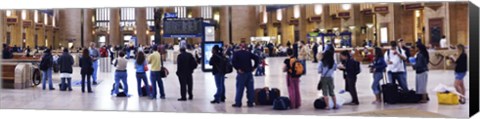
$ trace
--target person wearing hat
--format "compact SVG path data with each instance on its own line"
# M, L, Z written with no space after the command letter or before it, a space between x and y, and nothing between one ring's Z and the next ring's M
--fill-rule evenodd
M55 90L55 87L54 89L52 81L53 63L53 57L50 49L46 49L44 52L44 55L43 55L40 63L40 67L39 67L42 72L42 89L45 90L46 88L46 84L48 80L49 85L49 89L51 90Z

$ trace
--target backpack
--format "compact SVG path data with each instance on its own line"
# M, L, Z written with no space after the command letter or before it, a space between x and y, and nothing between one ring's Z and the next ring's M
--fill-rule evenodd
M227 74L232 73L233 71L233 67L228 58L219 56L217 57L220 59L219 66L218 66L222 72L222 73Z
M66 83L60 83L59 86L60 89L58 90L62 91L66 91L68 87Z
M304 72L304 68L302 63L294 58L290 58L290 62L289 62L290 64L288 69L288 73L293 77L300 77Z
M290 108L290 103L291 103L288 97L280 97L276 98L273 102L273 109L276 110L286 110Z

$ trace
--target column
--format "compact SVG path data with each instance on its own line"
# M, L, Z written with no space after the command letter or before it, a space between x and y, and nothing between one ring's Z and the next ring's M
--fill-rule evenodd
M111 8L110 11L110 20L109 37L110 35L108 43L111 45L121 45L123 38L121 38L120 29L120 9L118 8Z
M82 33L84 40L84 46L88 46L91 42L94 42L93 31L94 30L93 27L94 26L93 21L94 9L82 9L83 11L83 29L83 35Z
M29 46L31 48L33 48L35 45L35 40L34 42L35 38L34 40L35 32L36 32L35 29L34 14L34 10L26 10L27 15L27 19L25 19L31 22L29 23L31 23L29 28L26 28L26 46L24 47Z
M148 43L148 37L146 31L147 33L148 27L146 21L146 9L144 8L135 8L135 17L136 22L135 23L136 27L136 31L137 41L138 45L147 45Z
M20 18L21 11L19 10L12 10L12 17L16 17L18 19L16 24L14 25L6 26L9 27L10 27L10 44L11 46L15 45L20 46L21 44L21 29L22 31L21 24L21 16Z
M83 9L64 9L59 11L60 15L59 17L60 21L58 22L59 24L60 31L61 37L59 38L62 44L62 46L64 46L68 47L68 43L73 43L73 46L76 48L80 48L81 46L81 26L81 19L77 19L79 18L83 18L81 16L81 10ZM72 41L67 41L71 39Z
M6 38L5 37L6 28L5 30L6 27L5 18L6 18L5 14L5 10L1 10L3 11L0 11L0 38L3 43L5 43ZM3 48L3 45L2 46Z
M232 41L235 43L239 43L241 42L241 38L245 38L248 39L253 36L255 35L256 27L257 29L257 23L251 21L257 19L255 8L254 6L232 6L232 34Z
M309 33L307 32L311 29L307 29L307 26L308 22L306 16L306 6L304 5L300 5L300 11L299 24L298 29L299 27L299 39L297 40L301 41L305 41L303 42L307 43L307 36L305 36Z
M220 9L220 19L221 19L219 23L220 39L225 43L230 43L229 38L230 33L229 32L229 15L230 15L228 11L228 10L230 6L222 6ZM233 42L233 39L232 40Z

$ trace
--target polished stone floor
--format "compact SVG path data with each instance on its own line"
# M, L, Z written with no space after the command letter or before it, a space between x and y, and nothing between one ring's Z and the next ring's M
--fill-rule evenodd
M396 105L380 104L370 104L374 99L371 88L372 76L368 72L366 64L362 67L363 71L359 76L357 84L359 99L361 104L358 106L345 106L337 110L315 110L313 106L313 101L322 93L315 90L320 76L316 72L316 64L308 62L307 67L307 76L302 77L300 83L302 99L302 107L298 109L283 111L276 111L271 109L271 106L259 106L252 108L245 107L239 108L232 108L235 89L235 73L228 74L226 81L227 102L220 104L210 104L209 101L213 99L213 95L216 90L213 77L211 73L205 73L200 70L201 66L198 67L194 74L194 100L185 102L180 102L176 100L180 95L178 78L174 73L177 67L171 62L166 61L166 67L170 70L171 74L164 80L166 93L166 100L151 100L144 97L138 97L137 92L133 60L128 64L129 74L129 91L132 96L128 98L119 98L111 96L110 92L113 82L113 73L99 73L100 84L93 87L94 93L81 93L80 86L75 85L72 92L64 92L58 91L59 74L54 74L54 86L58 89L54 91L44 91L39 87L20 90L4 89L0 91L0 108L7 109L40 109L63 110L92 110L125 111L159 112L184 112L207 113L273 114L304 115L342 115L346 114L379 110L400 109L408 109L426 111L441 114L450 117L468 117L469 107L468 102L464 105L438 105L435 93L431 90L440 83L453 86L453 71L434 70L429 72L428 92L431 99L430 102L423 104L400 104ZM285 74L281 72L282 64L284 58L268 58L266 62L270 65L266 67L266 76L260 77L255 77L255 87L258 88L266 86L279 88L283 96L288 96L285 80ZM335 73L335 89L338 91L344 88L344 81L340 72ZM414 88L415 84L414 71L410 68L408 74L408 80L409 88ZM79 73L74 74L74 82L80 80ZM464 81L468 92L469 84L468 80ZM74 72L79 72L79 68L74 68Z

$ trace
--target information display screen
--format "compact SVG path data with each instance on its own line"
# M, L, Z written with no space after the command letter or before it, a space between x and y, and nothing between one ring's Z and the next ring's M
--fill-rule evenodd
M195 37L195 35L199 35L202 34L202 28L203 20L199 19L183 18L170 18L168 19L164 19L163 26L164 35L168 37L172 37L176 36L177 37L181 37L181 35L185 35L187 36L189 35Z
M203 45L202 50L203 48L202 65L203 71L211 71L213 67L210 65L209 64L210 59L213 55L212 52L212 48L216 45L220 46L218 47L223 47L223 42L204 42Z

